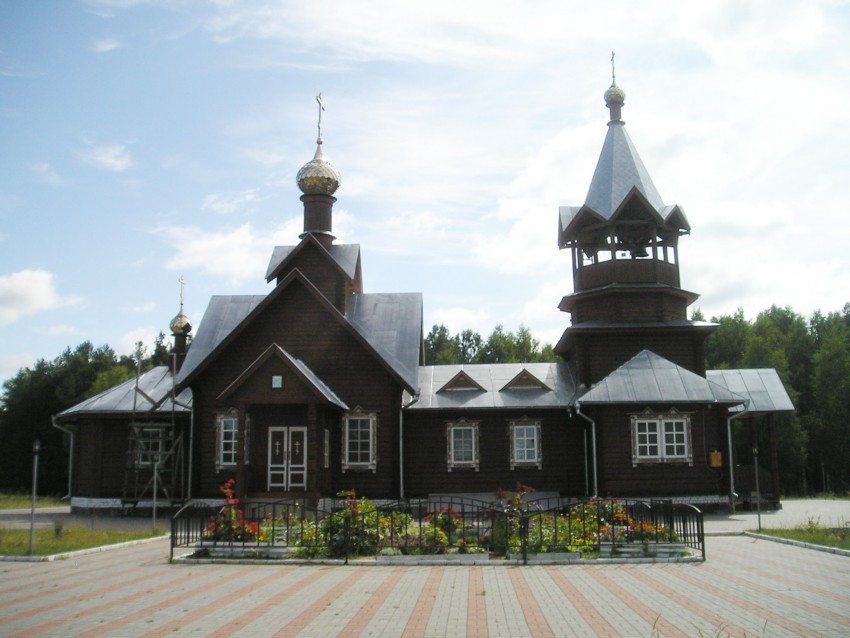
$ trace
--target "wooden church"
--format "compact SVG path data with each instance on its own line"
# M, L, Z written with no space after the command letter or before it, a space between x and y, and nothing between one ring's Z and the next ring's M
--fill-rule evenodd
M523 484L543 493L570 496L666 497L701 504L721 504L748 488L732 455L732 429L739 420L769 431L771 444L761 471L763 490L779 497L774 416L794 409L774 369L705 371L704 342L717 325L687 319L687 308L698 298L680 283L679 238L691 230L682 207L664 204L627 133L621 115L625 94L614 82L604 94L611 121L584 205L559 209L558 246L570 255L574 287L557 306L572 318L556 347L559 363L429 366L423 356L423 301L420 294L363 292L360 246L335 243L332 224L340 173L324 156L320 119L316 153L296 175L303 205L304 229L296 245L274 247L265 278L275 285L267 295L213 296L189 348L186 344L192 326L181 310L171 323L175 344L172 368L158 367L55 416L55 425L71 435L71 494L73 508L120 507L158 499L219 498L219 485L232 478L243 497L320 499L348 489L377 500L438 494L489 494Z

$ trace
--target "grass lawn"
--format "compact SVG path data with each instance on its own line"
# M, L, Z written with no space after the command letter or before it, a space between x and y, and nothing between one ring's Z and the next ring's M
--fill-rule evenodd
M93 531L81 528L68 528L59 530L49 529L36 529L34 537L34 555L43 556L62 553L162 535L164 532L134 532L107 530ZM11 529L0 529L0 555L11 556L27 556L29 551L29 530Z
M811 519L807 524L791 528L762 529L759 533L766 535L818 545L842 549L850 550L850 527L836 528L823 527Z
M22 493L0 493L0 509L29 509L32 505L31 495ZM56 507L67 506L69 502L53 497L38 496L36 500L36 508L49 507Z

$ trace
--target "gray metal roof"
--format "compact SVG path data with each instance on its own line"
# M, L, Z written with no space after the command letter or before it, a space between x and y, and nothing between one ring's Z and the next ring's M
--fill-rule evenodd
M61 422L92 414L103 415L113 414L128 415L133 413L135 400L135 410L138 415L164 415L172 413L172 404L176 413L190 412L192 403L192 394L190 389L186 389L179 393L173 405L171 398L173 387L171 369L167 366L157 366L142 374L138 380L138 392L136 392L136 377L130 379L101 393L59 413L57 417Z
M456 365L423 366L418 369L420 397L409 409L414 410L442 409L543 408L568 408L575 396L575 374L568 363L551 363L472 364ZM482 389L440 390L462 371ZM549 389L528 386L511 389L504 388L524 370L538 380Z
M746 398L730 391L725 386L714 383L648 350L644 350L609 374L578 399L581 404L690 403L712 403L741 404L746 402Z
M357 271L357 266L360 256L360 246L356 244L332 244L328 252L347 277L354 279ZM266 278L268 282L277 275L283 265L295 251L305 245L303 241L296 246L275 246L267 268ZM317 246L322 246L314 239Z
M397 375L408 388L415 388L417 367L422 346L422 297L420 293L397 293L393 294L354 294L349 300L349 310L343 318ZM177 379L180 384L190 377L235 330L268 298L286 284L281 284L267 296L216 296L211 299Z
M610 219L613 214L619 207L634 186L640 192L654 209L660 213L665 207L663 201L626 130L623 121L614 121L609 123L607 133L585 202L585 204L606 219Z
M197 332L192 341L183 364L177 376L177 382L180 383L199 367L206 359L225 339L266 297L265 295L242 295L238 296L215 296L211 298Z
M748 399L746 406L739 405L730 407L730 412L741 412L745 411L752 414L794 411L794 406L778 374L775 369L732 369L730 370L710 370L706 372L707 378L714 383L724 386L731 391Z
M423 301L421 293L371 293L352 295L349 301L346 318L357 331L396 372L410 388L417 388L417 373L422 347L423 313Z

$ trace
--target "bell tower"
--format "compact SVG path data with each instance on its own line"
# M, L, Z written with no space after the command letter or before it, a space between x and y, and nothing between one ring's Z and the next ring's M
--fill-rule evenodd
M687 320L687 309L699 296L681 288L679 264L679 237L690 233L690 226L682 208L677 205L665 205L626 130L621 116L626 94L616 83L612 72L612 83L603 96L609 112L608 130L585 202L582 206L559 208L558 248L570 252L574 292L562 298L558 309L571 314L571 323L555 348L559 355L578 364L581 382L590 386L643 349L649 349L698 374L704 374L703 340L713 329L713 325Z

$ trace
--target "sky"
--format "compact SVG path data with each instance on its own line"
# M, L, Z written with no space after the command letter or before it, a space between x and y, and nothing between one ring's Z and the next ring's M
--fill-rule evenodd
M444 323L454 333L469 328L487 336L499 323L512 332L523 324L543 343L555 343L570 322L556 306L572 289L570 256L557 247L558 207L583 204L605 136L608 114L602 95L611 82L611 52L615 50L616 82L626 93L622 119L665 203L683 206L693 231L679 242L682 286L701 295L695 305L709 318L742 310L749 320L775 303L803 314L838 311L850 300L850 251L845 247L850 196L850 3L845 0L606 1L458 2L223 0L0 0L0 382L87 340L127 355L139 339L150 347L179 310L182 276L186 312L197 330L211 295L267 294L265 273L274 245L297 245L304 218L294 175L316 150L319 93L323 95L322 150L343 176L333 220L337 242L361 244L365 292L422 292L425 328Z

